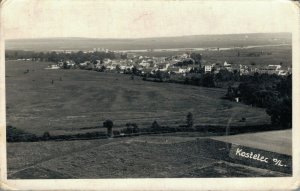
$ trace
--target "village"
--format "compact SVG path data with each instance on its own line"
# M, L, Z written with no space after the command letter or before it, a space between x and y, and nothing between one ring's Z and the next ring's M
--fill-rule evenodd
M90 53L94 53L98 51L104 51L107 53L111 53L115 55L114 59L107 58L95 60L87 60L83 62L77 63L73 60L69 59L61 60L54 64L49 65L46 69L80 69L100 71L123 73L129 73L133 70L137 70L141 75L152 74L152 75L159 71L171 75L176 75L185 76L191 73L204 73L217 74L222 71L226 71L239 74L240 76L247 75L254 75L255 73L262 74L275 74L281 76L286 76L291 74L292 69L291 67L283 66L282 63L277 63L266 65L256 65L254 62L248 65L232 63L225 60L221 60L216 62L212 62L204 60L199 53L186 53L165 57L154 57L138 55L131 52L125 52L111 51L107 49L95 49L92 51L84 52L84 54ZM71 51L63 53L70 55Z

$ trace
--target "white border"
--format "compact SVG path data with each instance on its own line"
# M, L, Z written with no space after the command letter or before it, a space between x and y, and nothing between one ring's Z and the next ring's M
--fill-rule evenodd
M300 50L299 45L300 39L299 35L300 31L300 20L299 3L290 1L291 11L294 13L292 18L295 22L295 26L292 33L293 37L293 128L292 132L293 140L293 177L275 178L200 178L148 179L95 179L41 180L7 180L6 175L6 155L5 108L5 63L4 54L3 23L5 18L0 15L1 19L0 25L1 29L0 34L1 40L0 51L1 49L0 58L0 131L0 150L1 154L0 161L0 189L23 190L109 190L294 190L300 187L300 151L299 147L300 143L300 128L296 125L300 125L299 114L300 103L299 99L300 93L299 83L300 71ZM1 2L1 11L3 8L3 4L6 2Z

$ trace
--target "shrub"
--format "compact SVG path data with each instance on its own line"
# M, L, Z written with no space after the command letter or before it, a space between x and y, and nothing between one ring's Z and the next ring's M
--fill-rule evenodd
M120 131L116 130L114 130L113 133L113 135L120 135Z
M188 127L190 128L193 127L193 114L190 112L189 112L186 117L187 128Z
M156 130L161 128L157 121L156 120L152 123L151 128L155 130Z
M24 142L31 141L29 142L38 141L38 137L35 135L16 128L17 127L7 126L7 141L10 142Z
M42 137L42 140L49 140L51 137L49 132L47 131L46 133L45 131Z

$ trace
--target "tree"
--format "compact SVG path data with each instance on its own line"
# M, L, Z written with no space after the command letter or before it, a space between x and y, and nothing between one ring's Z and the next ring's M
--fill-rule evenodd
M70 69L70 67L69 67L67 62L63 62L63 69Z
M155 130L160 129L160 126L156 120L152 123L151 128Z
M268 107L266 111L268 115L272 116L271 117L271 121L273 125L278 125L285 128L291 128L292 126L292 98L290 97L285 97L284 99L278 100L273 104Z
M98 71L103 72L107 69L106 68L105 66L101 66L100 70Z
M254 83L247 82L245 83L241 83L238 88L239 92L240 90L241 97L241 101L242 99L244 103L248 105L255 105L255 99L253 95L253 93L258 91L260 90L258 86Z
M191 53L190 57L195 61L195 64L197 64L201 65L202 58L201 54L197 53Z
M186 122L188 127L191 128L193 127L193 114L190 112L189 112L186 117Z
M43 140L49 140L50 138L51 137L49 132L47 131L46 133L45 131L42 137Z
M107 128L107 132L108 136L112 137L110 136L114 135L112 134L113 122L113 121L109 119L103 122L103 127Z
M212 74L208 73L204 75L202 79L202 83L204 87L215 87L214 76Z
M135 65L131 70L131 71L133 75L137 75L138 73L137 67Z
M161 71L159 70L157 70L155 74L155 77L159 79L161 81L163 81L163 75Z
M121 71L120 65L116 65L116 69L117 73L120 73Z
M121 53L120 58L123 59L127 59L127 53Z

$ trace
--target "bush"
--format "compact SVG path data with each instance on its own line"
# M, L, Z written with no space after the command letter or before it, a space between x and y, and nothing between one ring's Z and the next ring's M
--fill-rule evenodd
M49 140L51 137L49 132L44 132L43 137L42 135L42 140Z
M114 130L113 133L113 135L120 135L120 131L116 130Z
M33 134L25 132L25 131L15 128L17 127L7 126L7 141L10 142L24 142L31 141L29 142L37 141L39 140L37 136Z
M193 126L193 114L190 112L189 112L186 117L186 119L187 127L192 128Z

